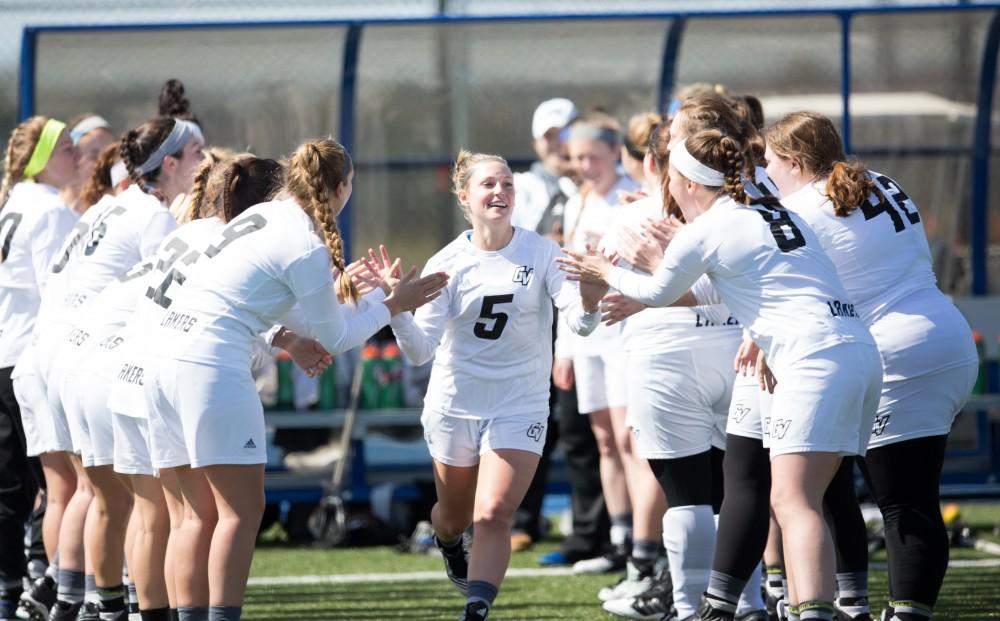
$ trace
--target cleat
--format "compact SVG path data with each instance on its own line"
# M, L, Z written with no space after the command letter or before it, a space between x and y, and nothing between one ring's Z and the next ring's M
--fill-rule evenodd
M84 602L76 617L76 621L102 621L98 603L94 602Z
M444 561L447 577L456 587L463 596L467 596L468 588L468 566L469 550L468 539L463 533L461 545L450 551L443 547L440 541L435 534L434 542L440 551Z
M573 564L573 574L595 574L608 573L622 571L626 570L627 555L623 546L607 554L594 558L578 561Z
M762 610L753 610L735 617L735 621L769 621L769 615L766 610L760 609Z
M44 621L48 619L50 609L54 606L57 599L56 583L50 576L43 576L33 581L29 589L23 592L18 603L17 618L32 621Z
M872 621L869 603L867 597L859 597L855 598L838 598L834 604L834 617L835 621Z
M468 602L459 621L485 621L488 617L490 609L489 605L482 601L477 601L473 602Z
M722 608L726 602L720 602L720 605L713 605L713 601L719 600L710 600L706 594L703 594L700 601L696 614L694 616L694 621L734 621L735 617L734 613L735 609L735 605L728 605L729 609Z
M649 590L654 584L654 570L652 566L648 571L639 570L630 558L626 565L626 574L614 585L601 588L598 594L598 598L601 602L621 599L629 599L637 596Z
M78 612L82 609L82 603L70 603L62 601L57 601L50 610L49 614L48 621L76 621Z
M659 578L660 580L652 585L647 591L633 598L607 601L602 606L605 611L625 618L646 620L667 619L674 612L672 607L673 601L672 584L669 579L669 574L664 570ZM666 580L662 580L665 575Z

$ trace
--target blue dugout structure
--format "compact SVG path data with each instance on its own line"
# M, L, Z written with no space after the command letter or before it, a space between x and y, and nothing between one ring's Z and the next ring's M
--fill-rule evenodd
M993 138L997 57L1000 48L1000 3L957 0L948 4L889 4L884 6L615 14L477 15L440 15L426 18L267 22L165 23L39 26L24 28L20 68L19 119L38 112L66 117L88 107L101 110L110 107L99 96L115 98L114 90L131 80L127 75L118 82L113 75L116 67L129 67L140 78L151 71L129 65L130 57L149 58L147 47L163 45L165 59L178 49L161 42L185 38L221 39L213 54L226 45L238 49L250 39L266 47L276 41L270 55L286 52L290 74L301 59L293 54L297 45L309 46L311 63L302 78L307 89L321 82L326 90L316 91L331 100L320 112L299 112L305 119L298 130L265 132L255 148L269 143L286 152L301 138L331 131L354 154L356 167L377 181L355 193L352 204L366 201L366 191L393 205L392 194L408 196L405 188L416 171L426 178L438 177L436 187L416 192L418 198L444 205L450 202L442 175L460 145L516 155L508 158L515 167L529 163L527 122L538 100L565 94L542 86L531 102L519 90L508 102L498 102L519 108L519 116L492 108L500 132L489 133L478 128L476 115L455 103L464 97L485 108L490 102L465 76L476 72L487 75L479 57L462 47L453 50L446 40L438 46L418 47L437 36L467 30L466 38L505 30L512 46L502 49L496 61L513 65L502 70L506 83L517 83L519 70L529 75L533 64L545 64L533 54L533 37L558 37L564 29L597 28L619 33L624 58L641 57L650 82L641 86L644 106L665 110L681 81L725 81L712 63L715 49L699 47L715 25L789 23L789 30L773 32L761 27L760 36L746 40L780 47L784 37L794 37L803 23L808 33L790 40L789 50L759 62L783 62L772 69L777 81L786 73L808 85L797 90L793 85L782 92L793 101L765 100L765 109L797 104L831 106L831 99L794 98L805 93L823 92L823 80L830 78L833 105L823 112L839 118L847 152L876 163L891 157L896 162L946 158L957 163L947 174L969 193L967 202L960 197L950 211L968 211L952 216L960 223L951 233L967 242L969 275L964 293L982 297L990 293L989 246L1000 242L996 233L991 240L990 211L1000 209L997 188L991 188L991 165L996 166ZM930 102L935 114L968 120L968 131L952 122L952 130L906 132L914 127L896 121L906 138L877 143L882 135L871 119L891 112L872 112L901 105L899 100L858 99L883 77L876 68L884 51L876 47L885 38L918 52L923 45L941 45L941 56L948 54L947 41L957 46L967 36L977 38L963 57L964 66L975 67L968 105L939 97ZM422 104L410 91L385 87L386 76L378 78L381 92L366 82L384 59L366 44L375 41L383 52L399 41L416 41L415 48L439 55L419 93L427 96ZM393 215L416 230L429 226L431 241L411 252L426 259L426 249L435 248L454 235L455 217L438 222L430 211ZM985 474L987 480L1000 478L1000 439L986 440L991 434L985 413L979 413L975 425L981 438L974 448L964 449L956 457L993 455L992 472ZM893 25L918 21L920 34L961 26L945 43L890 36ZM561 60L570 69L576 63L593 63L596 72L607 70L593 58L607 48L585 45L591 29L579 36L582 41ZM603 104L614 113L636 112L638 100L619 85L592 103ZM366 248L369 239L359 239L359 212L349 206L340 216L348 257L352 247ZM125 126L140 122L150 108L139 109L125 96L123 110L111 112L112 124ZM814 64L795 71L811 46L824 46L823 66L831 75L817 76ZM232 68L203 63L218 69L220 112L225 110L226 89L229 84L240 86ZM194 92L183 71L201 60L187 61L165 68L151 80L157 84L167 77L182 77ZM223 112L216 114L222 133L237 144L247 144ZM420 135L427 118L437 113L446 119L434 136ZM898 177L923 210L931 207L911 187L925 179ZM641 26L644 32L659 28L659 34L630 41L629 32ZM578 103L588 103L586 84L570 93ZM242 58L237 52L226 62L238 63L255 58L261 46ZM658 41L661 47L655 50L627 48L647 41ZM371 119L387 125L377 145ZM96 54L90 63L72 59L86 49ZM925 80L949 80L947 73L930 71ZM955 141L940 137L958 127L962 135ZM511 125L518 125L521 137L510 143ZM366 203L365 228L376 227ZM374 113L371 92L383 94ZM197 111L203 106L204 96L192 95ZM70 90L60 90L59 80L72 82ZM685 50L700 50L701 57L685 56ZM885 35L871 32L887 23ZM255 114L275 112L264 105ZM742 92L758 92L751 83ZM206 81L205 88L216 81L216 75ZM438 145L423 151L420 144ZM294 105L293 91L285 96Z

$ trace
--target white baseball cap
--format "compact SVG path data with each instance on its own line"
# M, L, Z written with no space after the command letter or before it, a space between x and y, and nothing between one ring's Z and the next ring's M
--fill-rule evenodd
M532 121L532 134L535 139L542 138L548 130L555 128L561 130L577 116L577 109L573 102L564 98L554 98L543 102L536 108Z

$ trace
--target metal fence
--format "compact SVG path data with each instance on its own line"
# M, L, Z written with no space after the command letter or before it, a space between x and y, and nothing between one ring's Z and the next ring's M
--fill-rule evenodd
M644 109L662 109L677 86L693 82L721 82L735 91L760 95L770 121L793 109L813 108L840 121L848 148L872 167L896 177L920 205L935 255L935 266L943 288L956 294L1000 293L1000 187L988 181L1000 171L991 141L1000 129L1000 106L993 96L1000 25L1000 4L976 2L822 8L736 10L737 3L716 1L703 10L652 13L479 15L474 2L443 2L462 14L425 14L427 1L405 17L283 22L269 20L184 24L82 24L27 27L23 33L20 70L19 117L36 112L65 118L83 111L100 112L120 130L138 124L153 113L155 94L166 77L183 79L210 142L272 156L288 152L303 138L330 133L350 147L358 166L355 194L346 218L346 238L359 249L381 241L418 264L458 233L464 224L447 190L447 166L459 147L499 153L522 165L530 160L530 117L535 106L547 97L569 96L582 108L600 106L622 119ZM566 10L592 7L595 3L563 3Z

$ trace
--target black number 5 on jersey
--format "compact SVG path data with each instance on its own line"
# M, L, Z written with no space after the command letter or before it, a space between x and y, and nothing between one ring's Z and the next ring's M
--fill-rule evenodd
M499 339L507 323L509 316L507 313L496 311L493 306L501 304L512 303L514 296L513 294L506 294L502 295L484 296L479 319L485 320L493 320L493 324L490 328L487 321L477 321L474 326L474 334L479 338L490 340L495 340Z

